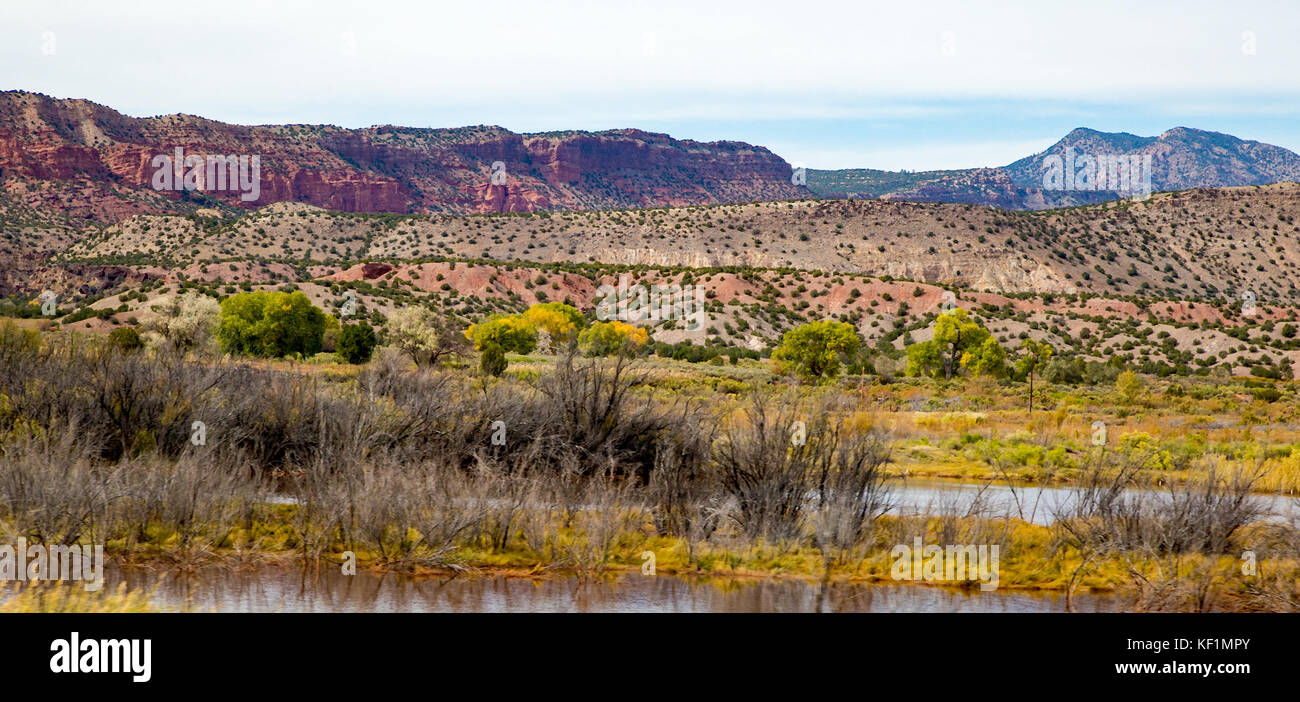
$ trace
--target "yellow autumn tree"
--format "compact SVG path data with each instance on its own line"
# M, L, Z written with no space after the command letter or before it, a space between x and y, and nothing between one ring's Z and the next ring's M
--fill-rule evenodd
M540 331L545 332L555 344L563 346L575 340L585 321L581 313L572 306L559 302L538 303L527 309L522 315L525 320Z
M649 340L648 332L642 328L619 321L596 322L579 335L579 346L586 355L594 356L635 355Z

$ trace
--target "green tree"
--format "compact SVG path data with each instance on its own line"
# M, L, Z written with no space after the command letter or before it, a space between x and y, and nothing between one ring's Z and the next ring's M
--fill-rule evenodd
M974 375L1001 378L1007 374L1006 359L1006 352L993 336L987 335L979 345L963 354L961 362L962 367Z
M984 327L969 317L967 310L956 308L942 314L935 320L932 340L909 345L907 349L908 362L905 373L910 376L942 377L950 379L963 368L977 375L988 375L999 377L1005 374L1005 352Z
M117 349L125 353L129 353L137 350L143 347L144 343L139 334L133 327L121 327L111 332L108 336L107 341L110 347Z
M907 363L905 371L906 375L916 377L938 377L944 370L943 355L938 344L934 340L912 344L907 347Z
M466 351L468 346L465 336L443 315L424 307L405 307L388 316L385 328L385 342L408 356L417 366L436 365L446 356L454 356Z
M937 344L942 355L943 370L945 379L950 379L958 371L963 356L968 350L979 348L990 335L987 329L974 320L970 319L967 310L960 308L956 308L940 315L935 321L933 341Z
M483 345L481 350L480 369L485 374L497 377L501 376L507 368L507 362L504 350L496 343L488 342Z
M1028 338L1022 342L1022 349L1024 353L1017 362L1017 370L1027 378L1029 386L1028 403L1029 412L1032 414L1034 386L1034 374L1049 361L1054 351L1049 343Z
M222 302L217 338L225 351L263 357L280 357L295 353L307 356L319 353L326 324L326 315L301 292L257 291L233 295Z
M1117 376L1116 383L1116 387L1120 394L1126 404L1135 404L1140 400L1145 391L1145 384L1139 375L1131 371L1124 371Z
M343 325L340 331L337 342L336 352L341 359L350 364L361 364L369 361L377 344L377 337L372 327L364 322L352 325Z
M785 366L792 366L801 377L812 380L835 377L839 372L842 364L853 357L862 343L854 327L847 323L827 320L808 323L786 332L777 348L772 352L772 358Z
M611 356L618 355L633 356L648 343L649 335L645 329L618 321L596 322L578 336L579 348L586 354L592 356Z

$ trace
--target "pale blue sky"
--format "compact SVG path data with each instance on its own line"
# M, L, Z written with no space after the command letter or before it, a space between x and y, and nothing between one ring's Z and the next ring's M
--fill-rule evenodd
M440 127L494 123L516 131L637 127L697 140L734 139L767 146L797 166L926 169L1002 165L1046 147L1076 125L1150 136L1177 125L1208 129L1300 149L1300 2L1252 0L1205 2L886 2L637 1L327 2L120 3L7 0L0 9L0 87L91 99L137 117L182 112L238 123L328 123L351 127L385 124Z

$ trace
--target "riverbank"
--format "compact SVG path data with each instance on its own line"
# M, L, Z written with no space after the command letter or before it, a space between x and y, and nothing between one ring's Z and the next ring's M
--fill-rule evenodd
M107 551L122 566L162 572L186 573L214 567L242 573L289 565L310 570L399 575L417 578L477 577L546 580L557 578L597 579L614 575L644 572L693 578L724 586L733 582L761 580L858 585L884 584L981 590L981 583L1002 592L1033 591L1061 593L1128 592L1161 583L1173 589L1180 582L1208 581L1228 597L1259 587L1262 579L1288 578L1300 584L1300 560L1278 557L1254 564L1256 576L1243 574L1243 558L1195 553L1162 555L1142 552L1086 553L1068 542L1060 528L1011 519L882 516L868 547L831 557L806 541L784 544L744 543L735 535L719 535L714 542L693 542L685 538L656 535L648 522L609 536L600 554L583 528L553 523L539 543L520 533L503 548L478 542L434 552L414 547L401 554L337 542L313 556L303 556L298 505L275 505L259 520L229 530L220 541L195 540L183 544L179 533L151 527L148 541L109 540ZM913 569L912 555L900 560L899 547L912 548L918 541L924 545L986 545L997 549L990 578L952 579L941 564L935 572ZM1253 524L1242 530L1241 540L1266 545L1280 536L1271 525ZM406 535L410 543L418 543L422 537L414 531ZM911 539L899 540L900 533L915 533Z
M620 570L586 578L556 574L542 578L489 575L416 577L391 573L362 571L353 576L342 575L337 568L302 568L295 564L270 562L249 571L214 566L182 573L144 568L109 568L105 590L129 592L148 602L148 611L200 613L342 613L371 612L446 613L798 613L827 612L1066 612L1065 597L1059 593L1019 591L984 592L954 588L880 584L811 583L792 578L700 578L666 574L646 575L636 570ZM1122 611L1130 599L1118 594L1079 593L1070 603L1076 612ZM0 590L0 611L39 611L40 600L30 595L17 607L7 605L4 590ZM123 598L112 594L95 611L143 611L122 607Z
M1113 411L1112 432L1096 444L1077 433L1092 416L1089 404L1019 417L1011 409L910 412L900 406L953 406L941 397L962 388L936 383L809 387L767 376L731 393L704 386L702 377L684 386L634 358L558 357L543 371L494 378L453 370L417 369L391 356L340 378L160 352L127 353L69 338L52 344L13 338L0 346L9 359L0 375L0 531L35 543L96 544L124 563L183 572L216 563L239 569L273 557L338 568L349 551L359 571L438 575L479 573L568 574L581 579L653 563L658 572L742 580L768 578L852 584L900 581L1030 591L1084 592L1133 588L1147 609L1202 608L1211 588L1233 609L1295 609L1300 545L1294 511L1278 517L1253 498L1295 456L1282 403L1249 427L1226 426L1183 435L1161 412L1138 422L1136 401ZM996 490L934 491L932 498L914 499L893 473L943 455L985 464L1001 480ZM972 549L990 559L982 572L927 577L928 561L900 573L899 547L922 552ZM1067 477L1077 495L1054 506L1038 498L1053 481ZM1154 474L1168 485L1157 493L1146 488ZM1247 572L1248 551L1258 563L1257 576ZM1188 426L1212 425L1190 414Z

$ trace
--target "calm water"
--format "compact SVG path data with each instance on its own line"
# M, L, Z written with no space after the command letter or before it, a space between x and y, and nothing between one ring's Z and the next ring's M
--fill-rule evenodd
M804 582L756 579L704 580L664 575L649 577L635 573L594 580L560 577L540 580L481 577L414 579L393 575L359 574L345 577L334 567L306 574L293 567L271 567L243 573L217 568L184 574L135 569L123 571L110 567L106 573L108 587L126 580L128 587L155 591L155 601L167 608L227 612L860 612L1065 612L1064 596L1057 593L989 592L902 584L834 585L825 588ZM990 517L1016 516L1039 524L1049 524L1071 507L1078 494L1071 487L1012 489L1004 485L985 486L933 480L911 480L891 485L896 514L968 514ZM1123 596L1081 593L1074 598L1077 612L1121 611L1127 602ZM1292 497L1257 496L1257 500L1274 515L1293 518L1300 510L1300 501Z
M1049 525L1056 521L1058 515L1069 515L1078 501L1079 489L1070 486L1052 487L1027 486L1012 488L1003 483L985 484L926 478L909 478L905 482L894 478L887 483L892 507L887 514L912 516L941 514L993 518L1016 518L1042 525ZM1255 494L1249 497L1274 519L1300 520L1300 497L1284 495ZM1169 493L1158 490L1126 490L1125 494L1146 494L1157 500L1169 498ZM266 496L266 501L277 503L296 503L295 497L280 494Z
M910 479L905 483L892 482L890 486L894 507L890 513L910 515L931 514L950 514L992 517L1013 517L1044 525L1052 524L1059 514L1070 514L1078 499L1079 490L1071 487L1021 487L1013 489L1004 484L985 485L942 480ZM1300 497L1258 494L1249 498L1276 519L1294 519L1300 516ZM1130 491L1125 492L1149 494L1156 499L1168 499L1168 493L1157 490Z
M611 579L583 582L571 577L535 580L494 577L419 579L361 573L346 577L333 568L306 575L292 567L273 567L245 573L214 569L190 575L168 574L136 569L123 572L109 569L106 585L114 587L125 578L130 588L156 589L155 601L167 607L203 611L236 612L459 612L819 612L819 586L793 581L745 580L718 585L669 575L621 574ZM1057 594L964 591L930 586L890 585L832 585L821 598L820 612L1065 612L1064 596ZM1124 608L1122 596L1078 594L1075 599L1077 611L1111 611Z

